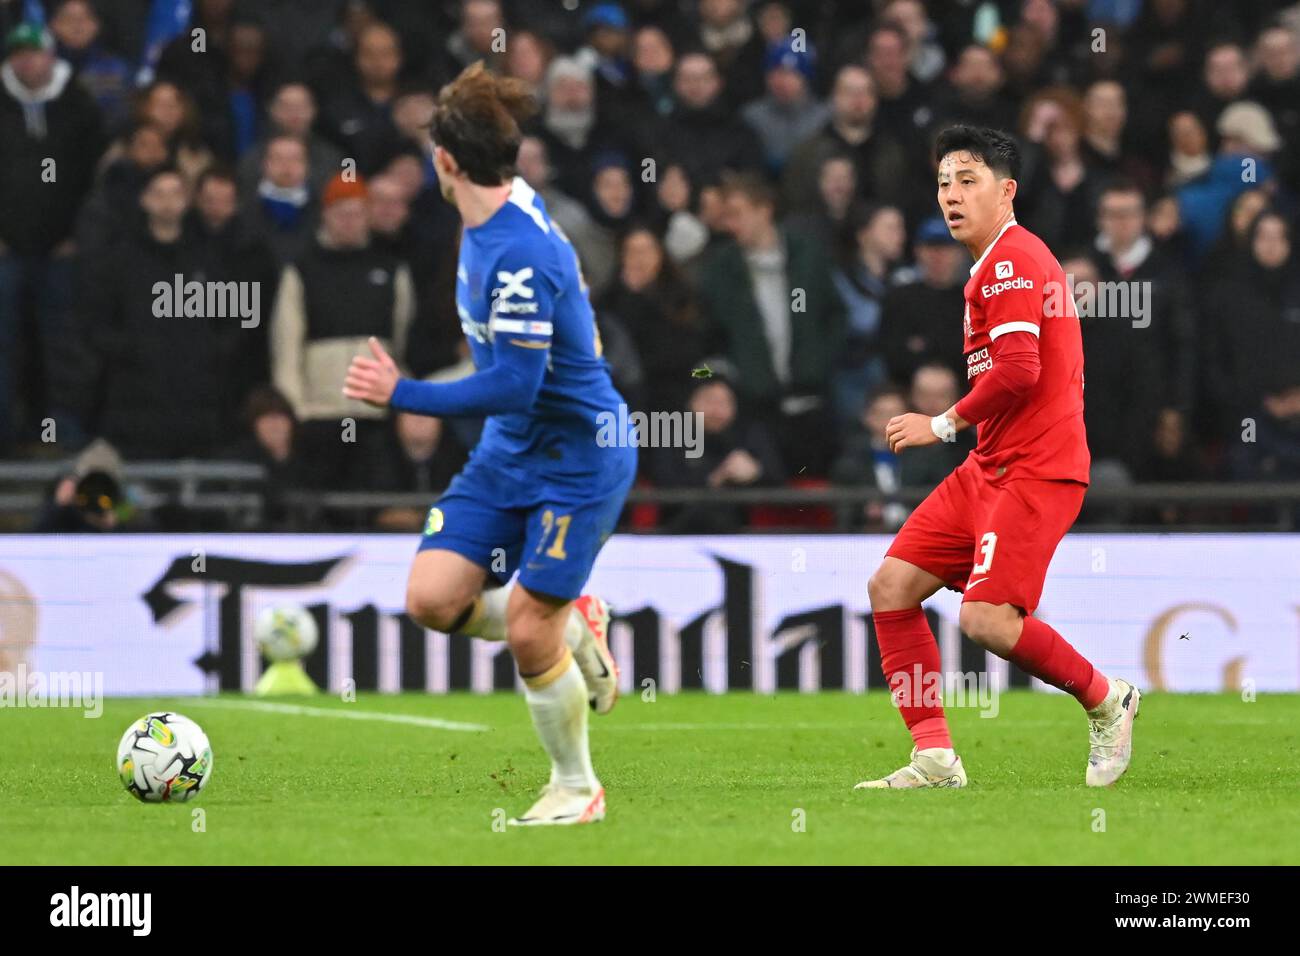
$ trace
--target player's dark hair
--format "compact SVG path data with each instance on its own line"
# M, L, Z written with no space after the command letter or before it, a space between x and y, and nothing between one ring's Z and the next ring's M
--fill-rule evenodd
M435 144L447 150L472 183L485 186L501 185L515 175L515 163L522 135L519 124L535 112L535 100L524 83L516 78L498 76L485 70L481 62L467 68L440 92L431 125L432 136Z
M939 133L935 143L934 160L939 163L947 155L954 152L968 152L975 158L983 162L1000 178L1019 179L1021 167L1021 157L1018 145L1012 137L996 129L966 125L955 125L946 128Z

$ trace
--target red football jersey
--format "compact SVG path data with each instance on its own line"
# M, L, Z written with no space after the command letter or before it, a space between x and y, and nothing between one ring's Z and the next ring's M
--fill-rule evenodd
M969 385L993 366L992 341L1003 334L1020 331L1033 334L1039 341L1040 374L1036 383L1004 411L977 424L978 443L972 454L989 480L1000 482L1023 477L1088 481L1090 460L1083 417L1083 356L1080 324L1066 277L1058 261L1041 239L1011 219L973 266L965 288L964 347Z

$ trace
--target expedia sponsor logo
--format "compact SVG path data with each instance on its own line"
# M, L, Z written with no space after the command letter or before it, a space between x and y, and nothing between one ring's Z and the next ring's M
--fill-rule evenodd
M984 298L991 298L1009 289L1034 289L1033 280L1018 276L1004 281L996 282L990 285L983 285L980 290Z
M968 380L990 369L994 363L987 346L968 354L967 359L968 366L967 371Z

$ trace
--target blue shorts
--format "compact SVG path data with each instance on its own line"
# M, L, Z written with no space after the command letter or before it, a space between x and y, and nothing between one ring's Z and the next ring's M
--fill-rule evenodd
M483 567L503 585L518 571L520 584L532 591L569 601L581 595L601 547L615 527L636 474L636 449L631 447L616 465L626 466L626 476L616 474L610 490L608 471L598 494L586 495L571 482L550 483L519 467L488 458L474 457L429 511L419 550L438 549L455 552Z

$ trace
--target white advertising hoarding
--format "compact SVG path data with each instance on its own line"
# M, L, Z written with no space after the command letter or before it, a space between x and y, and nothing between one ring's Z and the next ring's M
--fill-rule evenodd
M188 694L252 688L263 668L251 636L252 620L263 606L288 602L307 606L322 627L322 644L306 665L321 686L389 691L509 688L517 682L505 646L424 631L404 615L405 579L417 539L394 535L84 535L0 537L0 671L23 666L42 673L95 672L109 694ZM789 535L703 537L619 535L608 541L589 585L617 609L612 638L627 691L653 679L659 690L880 689L883 685L869 615L865 582L891 542L889 536ZM1079 535L1067 536L1054 559L1038 613L1106 672L1138 680L1144 688L1192 691L1235 689L1248 680L1258 691L1300 691L1300 535ZM927 605L948 672L988 672L1013 686L1033 683L960 636L955 624L961 596L942 590Z

